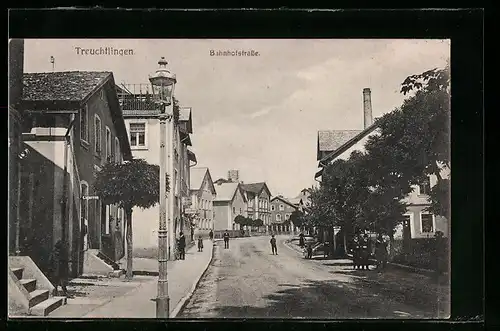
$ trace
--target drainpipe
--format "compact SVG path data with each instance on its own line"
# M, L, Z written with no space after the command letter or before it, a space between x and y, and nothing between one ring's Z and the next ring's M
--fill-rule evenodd
M68 222L67 218L68 194L67 182L68 178L68 150L70 142L69 135L74 124L76 120L75 116L73 113L71 116L71 121L65 134L64 162L63 181L63 192L61 200L62 210L62 240L66 241L67 234L66 227Z

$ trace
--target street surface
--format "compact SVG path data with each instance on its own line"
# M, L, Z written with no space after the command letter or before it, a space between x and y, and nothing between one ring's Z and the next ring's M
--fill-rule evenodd
M224 249L223 243L219 241L215 248L213 261L179 318L314 318L329 319L386 318L438 318L437 298L422 297L418 288L409 291L397 283L398 275L388 289L372 277L379 277L375 271L353 271L349 260L306 260L296 251L284 244L286 237L278 237L278 255L272 255L268 237L253 237L230 240L230 249Z

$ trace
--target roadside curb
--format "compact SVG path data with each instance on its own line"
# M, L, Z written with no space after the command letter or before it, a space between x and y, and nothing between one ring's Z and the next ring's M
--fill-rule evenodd
M189 292L182 298L176 306L173 311L170 315L170 318L175 318L180 314L187 304L194 293L204 275L205 275L214 257L215 244L214 246L213 244L212 249L211 256L206 265L203 271L195 281Z

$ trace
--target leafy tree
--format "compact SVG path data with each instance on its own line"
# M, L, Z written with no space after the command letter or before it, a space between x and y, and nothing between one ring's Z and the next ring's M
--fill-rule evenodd
M239 224L241 226L245 226L247 222L247 218L242 215L237 215L234 219L234 223Z
M304 220L305 216L304 213L299 210L294 210L291 214L289 220L291 222L295 225L294 226L301 228L303 226L305 219Z
M125 210L127 249L127 267L126 278L132 278L132 208L137 207L145 209L156 205L159 201L159 166L150 164L141 159L135 159L122 163L107 163L96 175L96 180L94 186L96 193L106 205L115 204ZM167 193L169 189L168 178L167 175Z
M263 224L264 224L262 219L259 218L254 220L253 219L252 226L257 227L263 226Z
M444 167L450 168L450 128L449 124L451 112L450 105L450 88L449 65L442 69L433 69L418 75L409 76L402 84L401 92L406 95L411 92L412 94L403 104L400 108L383 116L379 122L380 136L371 136L366 145L366 150L373 160L377 160L377 167L372 167L376 186L391 186L399 196L400 191L411 192L411 185L419 184L430 175L435 175L438 183L435 189L442 193L447 184L441 184L442 179L441 172ZM431 207L432 211L443 210L443 204L449 204L449 197L435 192Z
M449 179L442 179L431 189L430 196L431 206L427 209L431 212L435 214L445 216L449 221L451 216L451 206L450 201L451 193L451 189L450 185L451 183Z

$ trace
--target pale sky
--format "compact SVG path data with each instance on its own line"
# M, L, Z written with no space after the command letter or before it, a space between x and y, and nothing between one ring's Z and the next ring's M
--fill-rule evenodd
M148 75L155 72L159 58L163 55L169 62L169 69L177 75L175 95L182 106L192 107L193 121L192 150L197 154L198 166L208 166L214 180L227 176L228 169L238 169L244 183L266 181L273 195L297 196L302 188L315 184L317 131L331 129L363 129L362 89L371 88L373 116L378 117L401 105L404 98L399 92L401 83L408 75L420 73L431 68L444 66L450 54L449 40L364 40L360 39L258 40L247 39L205 40L156 39L132 40L128 39L32 40L26 39L24 72L42 72L53 71L49 56L55 56L55 71L112 71L117 84L148 83ZM86 48L105 47L133 50L133 55L123 56L99 55L78 55L76 47ZM255 50L260 55L251 57L210 56L210 50Z

